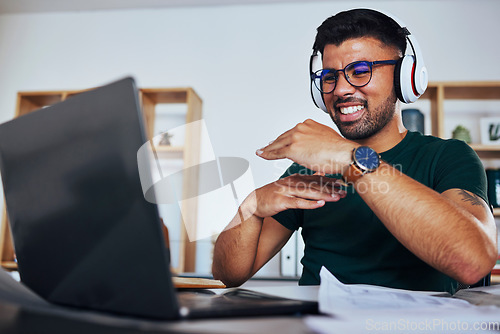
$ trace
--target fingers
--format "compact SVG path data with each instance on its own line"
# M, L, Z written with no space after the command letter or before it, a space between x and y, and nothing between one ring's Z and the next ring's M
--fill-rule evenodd
M297 124L296 126L280 135L279 137L268 145L256 151L257 155L265 159L270 160L288 158L290 147L294 142L298 142L301 135L302 134L310 132L311 130L310 128L312 124L320 124L316 122L311 120L307 120L302 123Z
M337 193L322 192L322 191L312 188L304 188L289 186L284 186L276 190L276 194L286 197L295 198L299 198L312 201L316 201L321 200L327 202L331 202L336 201L340 199L340 195Z
M343 170L345 164L350 162L352 147L356 145L343 138L334 130L326 126L311 120L306 120L305 122L297 124L294 128L284 133L274 141L268 145L256 151L256 154L263 159L270 160L282 159L287 158L294 162L311 169L333 174L339 171Z
M346 188L349 186L341 179L336 179L330 178L331 182L334 182L334 186L337 188L342 189L342 188ZM316 172L312 175L316 175L325 177L327 175L323 172Z
M325 176L325 173L318 172L313 175L305 175L295 174L281 180L281 182L284 182L290 186L303 187L320 190L321 191L330 193L343 191L347 186L343 180L335 178Z
M291 132L293 129L286 132L280 136L275 140L268 145L256 151L257 155L267 160L270 160L286 158L288 149L291 143Z
M260 157L267 160L274 160L287 158L288 147L286 144L285 146L275 150L271 151L266 148L263 148L256 151L256 154Z
M268 184L256 190L254 202L250 208L252 209L251 214L262 218L272 216L277 213L289 209L297 208L302 209L314 209L324 206L326 202L336 202L346 196L346 192L337 179L331 178L317 174L318 175L303 175L295 174Z
M341 196L335 193L331 194L327 194L313 191L307 194L301 193L295 194L298 196L290 196L286 199L285 204L286 207L283 209L293 209L295 208L300 209L316 209L324 206L326 202L335 202L346 196ZM315 197L326 197L326 199L311 199Z
M276 181L276 192L286 196L290 196L312 200L324 200L328 202L337 201L346 196L346 192L342 182L337 179L322 176L318 174L312 175L303 175L295 174L283 179Z
M300 198L289 198L288 205L287 209L288 208L307 209L315 209L321 207L325 205L325 201L323 200L313 201Z

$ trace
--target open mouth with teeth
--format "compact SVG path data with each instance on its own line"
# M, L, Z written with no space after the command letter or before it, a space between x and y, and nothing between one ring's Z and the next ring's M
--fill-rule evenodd
M365 109L365 106L360 104L361 105L353 105L349 106L341 107L338 108L338 116L340 121L343 122L351 122L355 121L360 118L363 113Z
M339 109L341 113L345 115L352 114L365 108L361 105L358 105L356 106L343 107Z

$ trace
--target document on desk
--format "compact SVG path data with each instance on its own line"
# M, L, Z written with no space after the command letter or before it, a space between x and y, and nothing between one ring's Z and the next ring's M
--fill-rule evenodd
M343 284L323 266L320 273L321 281L319 292L319 311L331 317L322 317L312 316L307 318L306 322L315 332L322 333L342 332L361 333L376 331L388 332L393 331L419 333L476 331L483 330L500 330L500 308L493 306L476 306L459 299L435 296L428 292L412 291L360 284Z
M463 300L433 296L439 292L425 292L404 290L372 285L358 284L343 284L323 266L320 272L321 281L319 293L319 306L322 313L338 315L352 310L369 309L391 309L410 308L433 307L449 308L466 307L472 306L469 303Z

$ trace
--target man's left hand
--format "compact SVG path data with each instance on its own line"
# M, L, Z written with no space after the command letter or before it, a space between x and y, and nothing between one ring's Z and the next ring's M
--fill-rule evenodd
M342 173L346 167L351 163L352 157L351 158L352 150L358 145L340 136L334 129L310 119L309 119L297 125L281 135L267 146L257 151L257 155L267 160L273 160L287 158L297 163L314 171L329 174Z

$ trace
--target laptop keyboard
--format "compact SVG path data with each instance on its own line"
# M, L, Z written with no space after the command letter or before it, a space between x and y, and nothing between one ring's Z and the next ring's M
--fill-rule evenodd
M242 301L249 300L286 300L282 298L270 296L247 290L240 289L230 290L221 294L217 294L209 290L199 289L201 290L190 290L178 292L178 298L181 305L190 308L195 307L197 308L205 306L210 306L216 304L218 308L222 306L233 307L244 304Z
M231 289L220 294L217 294L212 291L200 289L198 290L184 290L178 291L178 300L182 316L194 317L203 316L222 317L240 315L254 315L259 314L263 315L270 314L280 314L289 313L294 310L310 310L313 312L317 310L317 303L311 302L306 302L278 297L264 294L250 290L240 289Z

